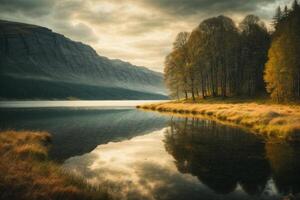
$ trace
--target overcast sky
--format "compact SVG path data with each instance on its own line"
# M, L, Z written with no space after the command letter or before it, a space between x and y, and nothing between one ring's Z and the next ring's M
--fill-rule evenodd
M256 14L269 24L275 9L279 5L283 5L291 0L0 0L0 18L10 20L35 24L47 27L68 37L77 41L81 41L90 45L101 55L111 58L116 58L131 62L136 65L144 66L157 71L163 71L163 66L164 58L170 51L174 39L177 33L181 31L190 31L198 25L205 18L223 14L232 18L238 23L246 14Z

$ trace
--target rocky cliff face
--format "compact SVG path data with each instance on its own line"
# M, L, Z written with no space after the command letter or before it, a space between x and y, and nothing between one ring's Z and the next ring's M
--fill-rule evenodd
M134 66L129 63L118 60L111 60L107 58L99 56L91 47L82 43L73 41L60 34L54 33L49 29L33 25L4 21L0 21L0 70L1 82L0 97L5 98L65 98L71 96L86 99L152 99L163 98L164 91L162 74L148 70L146 68Z

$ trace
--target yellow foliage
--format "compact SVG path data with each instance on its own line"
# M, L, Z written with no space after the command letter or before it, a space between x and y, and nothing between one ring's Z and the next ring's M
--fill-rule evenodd
M268 55L269 59L265 66L265 73L264 78L267 84L267 90L271 95L272 99L280 102L287 101L294 99L299 99L300 91L300 87L299 83L300 79L300 70L299 66L300 62L299 57L300 50L299 46L300 42L299 31L299 24L300 16L297 11L293 11L288 18L281 23L280 26L273 35L273 39Z

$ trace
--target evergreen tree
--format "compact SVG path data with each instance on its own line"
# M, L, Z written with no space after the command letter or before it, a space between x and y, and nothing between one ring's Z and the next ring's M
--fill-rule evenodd
M281 10L281 9L280 5L277 9L273 18L273 20L272 24L275 29L276 29L277 26L280 22L283 16L283 14Z
M280 102L284 101L295 100L300 99L300 57L299 59L300 51L300 13L296 3L294 8L288 14L285 19L278 24L278 27L273 35L271 47L269 51L269 60L266 65L265 74L264 78L267 84L267 89L271 94L272 99Z
M289 10L287 6L285 6L284 9L283 13L283 17L284 19L288 18L290 10L289 12Z
M299 9L299 5L297 0L294 0L293 5L292 3L292 7L293 11L297 11Z

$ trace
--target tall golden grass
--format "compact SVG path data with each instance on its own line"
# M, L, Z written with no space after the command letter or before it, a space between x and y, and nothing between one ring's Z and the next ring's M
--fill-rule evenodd
M103 190L90 186L82 179L66 172L62 170L60 166L53 162L49 161L48 156L48 150L51 139L50 135L45 132L38 132L22 131L18 132L14 131L4 131L0 133L0 199L11 200L30 200L73 199L77 200L96 199L108 199L107 193Z
M204 116L211 119L234 124L247 128L256 133L260 133L269 136L276 136L276 137L294 140L298 140L297 135L300 135L300 105L261 104L255 103L194 103L172 102L166 102L168 103L163 103L143 105L138 106L138 108L163 112L169 112L185 114L192 114L196 116Z

